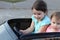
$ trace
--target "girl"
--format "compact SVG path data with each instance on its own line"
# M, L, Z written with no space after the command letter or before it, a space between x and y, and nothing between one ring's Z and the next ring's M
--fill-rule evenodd
M47 32L60 32L60 12L53 12L51 16L51 26L50 24L46 31Z
M46 24L47 25L50 24L50 20L48 16L47 15L47 4L42 0L36 0L32 7L32 12L33 12L31 25L28 29L24 30L19 30L24 34L33 33L31 32L36 33L45 32L47 28ZM46 27L45 28L45 26L46 26Z

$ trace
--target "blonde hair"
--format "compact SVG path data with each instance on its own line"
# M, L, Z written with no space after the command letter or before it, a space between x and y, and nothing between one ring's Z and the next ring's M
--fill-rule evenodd
M52 17L56 17L57 21L58 20L60 19L60 11L57 11L53 12L50 18L52 19Z

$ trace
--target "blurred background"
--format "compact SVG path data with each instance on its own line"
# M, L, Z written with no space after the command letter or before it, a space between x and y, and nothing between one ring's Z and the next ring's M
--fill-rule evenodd
M33 4L36 0L0 0L0 24L1 24L6 21L10 19L19 18L29 18L33 15L32 14L31 8ZM50 17L52 11L60 11L60 0L43 0L47 3L48 9L48 16Z

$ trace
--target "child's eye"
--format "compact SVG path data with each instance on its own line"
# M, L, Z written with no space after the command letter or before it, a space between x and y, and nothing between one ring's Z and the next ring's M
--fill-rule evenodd
M55 22L52 23L55 24Z
M59 25L60 25L60 23L56 23Z
M36 13L32 13L35 15L36 15Z
M42 15L40 13L37 15Z
M41 15L41 13L38 13L38 15Z

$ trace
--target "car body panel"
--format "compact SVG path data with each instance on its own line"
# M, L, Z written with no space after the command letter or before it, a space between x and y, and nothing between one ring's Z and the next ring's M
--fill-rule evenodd
M9 26L7 22L7 20L5 23L0 26L0 40L17 40L18 39L14 32L12 30Z

